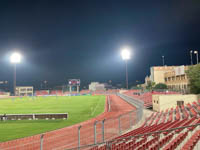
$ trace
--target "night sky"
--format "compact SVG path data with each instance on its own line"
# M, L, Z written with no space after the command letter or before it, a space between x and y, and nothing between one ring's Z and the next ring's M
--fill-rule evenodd
M161 55L165 56L166 65L188 65L190 62L189 50L200 50L200 0L169 0L163 1L144 0L136 1L132 0L128 1L124 0L65 0L23 0L5 0L0 2L0 81L8 80L11 85L13 81L13 66L9 61L9 55L16 50L23 54L23 59L21 64L17 65L17 85L30 85L39 86L42 81L47 80L50 86L61 85L66 82L68 78L80 78L83 86L93 81L106 82L112 80L113 84L125 82L125 62L121 59L120 50L124 47L130 47L132 51L132 59L128 62L129 80L132 84L137 80L144 83L144 77L149 74L149 67L156 65L162 65L162 60Z

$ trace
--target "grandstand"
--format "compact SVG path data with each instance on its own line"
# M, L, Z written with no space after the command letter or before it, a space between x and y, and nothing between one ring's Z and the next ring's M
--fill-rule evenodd
M40 96L49 95L49 90L36 90L35 93L36 96Z
M134 98L135 99L139 100L144 102L144 106L148 108L148 107L152 107L152 95L159 95L166 94L164 95L169 94L177 94L177 92L171 91L166 91L168 92L164 91L153 91L141 92L141 90L129 90L123 93Z
M200 125L200 120L199 116L200 112L199 108L200 104L200 99L198 103L194 102L192 104L188 103L185 107L183 104L180 108L177 105L176 110L172 108L163 112L159 113L152 113L150 117L148 117L142 125L138 128L127 133L117 137L110 141L109 140L109 145L104 144L104 145L94 147L89 150L102 150L106 149L119 150L130 150L135 149L140 150L144 150L148 149L153 150L161 149L168 150L178 149L185 150L190 150L195 148L198 149L198 144L200 137Z
M35 92L35 96L39 96L52 95L62 96L64 95L73 94L73 95L75 94L80 95L78 94L82 95L86 94L97 95L102 95L115 94L119 92L119 89L111 89L107 90L98 90L94 91L86 90L82 90L78 93L75 91L70 91L72 92L67 91L57 90L36 90Z

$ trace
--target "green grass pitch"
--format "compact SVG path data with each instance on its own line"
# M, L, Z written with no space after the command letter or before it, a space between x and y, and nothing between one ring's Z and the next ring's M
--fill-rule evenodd
M42 133L64 127L68 126L93 118L104 111L105 100L105 96L63 96L58 97L54 96L55 97L27 97L11 99L0 99L0 114L15 114L50 113L65 113L67 112L69 116L67 120L60 120L62 119L56 120L20 120L0 121L0 142L16 139L37 134Z

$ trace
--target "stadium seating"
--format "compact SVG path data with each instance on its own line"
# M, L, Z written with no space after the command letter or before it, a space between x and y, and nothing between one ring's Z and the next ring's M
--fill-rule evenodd
M52 90L50 93L50 95L55 95L62 96L63 94L62 90Z
M117 89L110 89L108 90L97 90L92 92L92 95L102 95L115 94L120 91Z
M6 95L7 93L3 91L0 91L0 95Z
M90 94L91 93L90 90L82 90L81 89L80 94Z
M168 131L157 133L147 135L147 134L155 131L159 131L171 129L190 125L194 125L200 122L200 118L198 114L200 106L200 100L197 104L197 102L189 103L180 107L177 106L175 109L171 108L170 110L168 109L159 113L155 112L150 115L140 127L113 139L110 145L112 150L130 150L134 149L141 150L147 150L145 149L154 150L160 149L167 150L172 150L176 149L187 150L192 150L200 139L200 127L192 127L181 129L177 129L172 131ZM105 146L107 145L102 145L91 148L91 150L95 150L106 149ZM132 136L142 135L143 136L135 137ZM142 134L146 134L145 136Z
M40 96L49 95L49 91L47 90L38 90L34 92L36 93L35 94L36 96Z
M200 130L199 130L195 132L191 137L184 145L181 150L192 150L195 146L199 140L200 138Z
M171 91L165 92L157 92L159 91L145 92L143 93L139 90L129 90L123 93L134 98L135 99L140 100L144 102L144 106L147 107L153 106L152 105L152 95L169 94L179 94L176 92Z

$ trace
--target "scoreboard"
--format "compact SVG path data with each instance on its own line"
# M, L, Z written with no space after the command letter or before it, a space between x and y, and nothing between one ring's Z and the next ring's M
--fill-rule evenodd
M69 85L72 86L80 86L80 79L69 79L68 82Z

